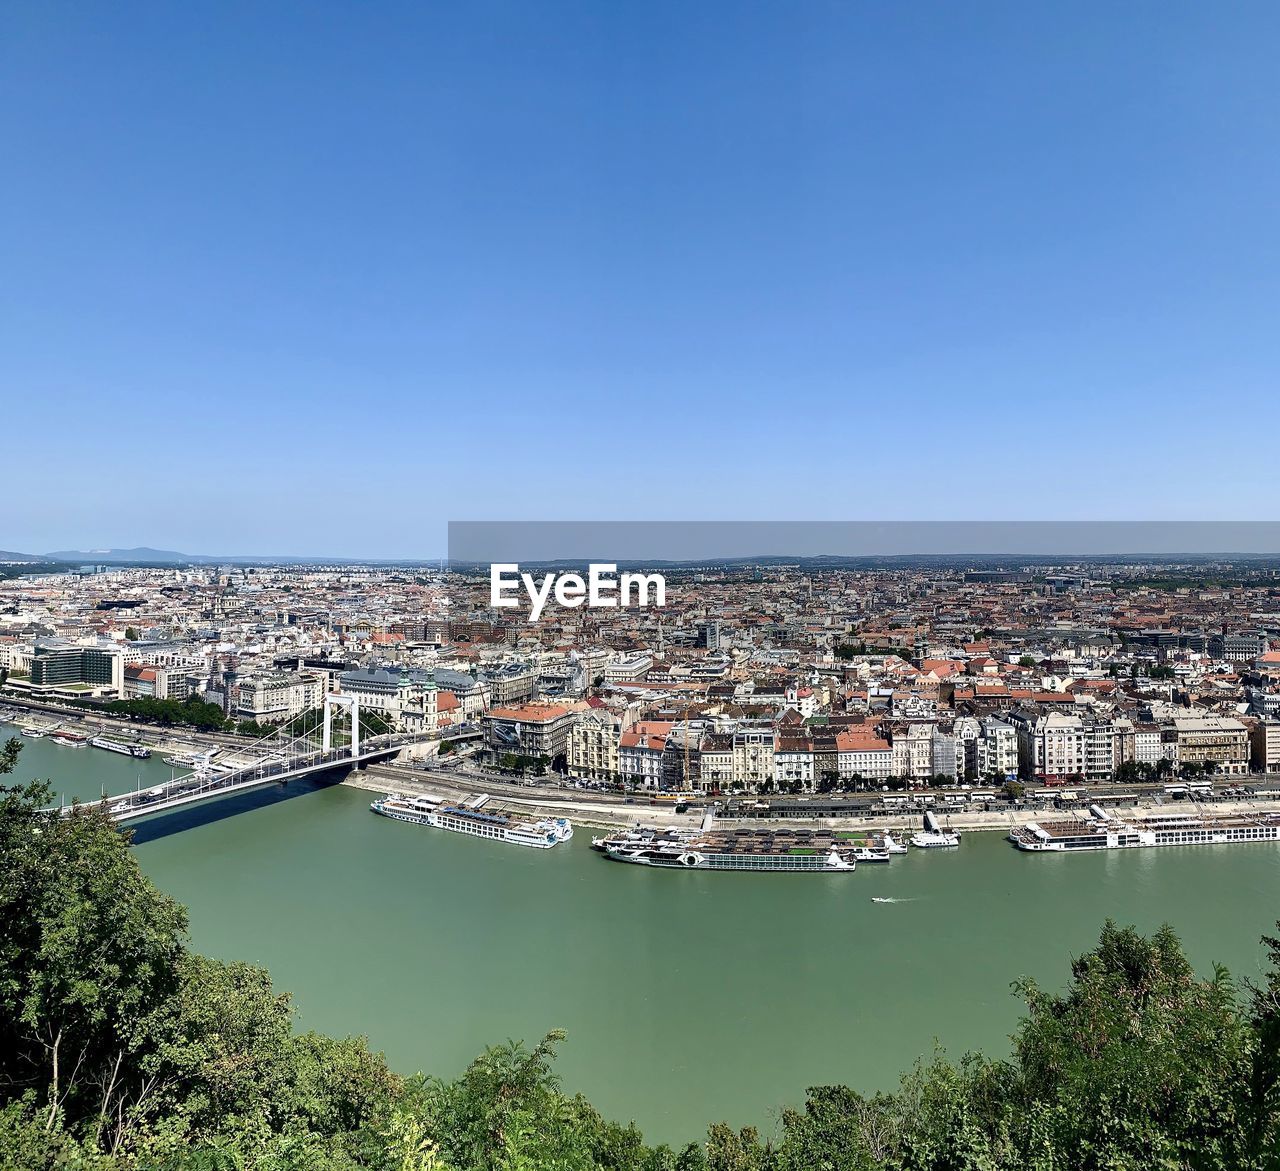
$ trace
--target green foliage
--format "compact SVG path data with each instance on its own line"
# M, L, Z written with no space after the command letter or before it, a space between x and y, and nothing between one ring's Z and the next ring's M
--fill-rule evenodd
M112 715L155 723L165 726L184 726L203 731L218 731L226 728L227 720L220 706L202 701L193 695L181 700L141 697L125 700L114 700L103 703L85 700L70 701L78 706L102 711Z

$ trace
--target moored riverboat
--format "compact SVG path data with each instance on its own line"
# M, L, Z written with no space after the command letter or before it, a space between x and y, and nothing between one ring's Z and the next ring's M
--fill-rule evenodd
M852 845L825 829L704 829L697 831L684 830L638 831L593 840L593 845L612 860L654 867L690 870L742 870L783 872L853 872L858 862L857 851L868 847Z
M151 751L143 746L127 744L103 737L94 737L88 741L93 746L108 751L141 759L151 758Z
M957 848L960 844L960 835L949 828L943 829L932 812L925 812L924 817L924 828L909 839L911 846L920 849Z
M1122 819L1114 817L1097 805L1092 805L1088 816L1050 821L1033 821L1010 832L1008 838L1018 849L1029 852L1068 853L1086 851L1186 845L1219 845L1255 842L1280 842L1280 814L1210 816L1206 814L1160 815Z
M488 794L467 801L449 802L423 796L404 796L392 793L371 803L370 807L373 812L392 819L487 839L542 849L550 848L570 839L574 833L569 819L555 817L526 820L513 812L490 807Z

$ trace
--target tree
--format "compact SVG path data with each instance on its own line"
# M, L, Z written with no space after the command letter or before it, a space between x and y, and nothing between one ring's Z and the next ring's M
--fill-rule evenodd
M1134 760L1124 760L1115 772L1114 778L1117 783L1130 784L1143 778L1144 766Z
M1032 656L1028 654L1020 657L1019 662L1019 666L1026 668L1033 668L1037 666L1037 660Z
M177 989L186 923L185 909L148 883L128 850L128 835L119 833L99 807L74 807L68 816L45 811L52 797L47 784L0 789L0 958L0 1081L27 1092L44 1115L47 1130L58 1124L90 1128L98 1137L118 1131L122 1117L139 1108L149 1089L138 1064L149 1043L145 1024L151 1012ZM10 771L16 755L11 744L6 746L4 771Z
M1029 1013L1015 1037L1011 1092L1024 1117L1019 1138L1048 1147L1061 1166L1097 1165L1104 1150L1108 1166L1231 1167L1238 1107L1235 1090L1246 1067L1251 1045L1236 1003L1234 984L1221 968L1207 981L1198 980L1174 933L1166 926L1149 939L1108 921L1095 948L1074 962L1072 983L1063 995L1046 993L1030 980L1019 985Z

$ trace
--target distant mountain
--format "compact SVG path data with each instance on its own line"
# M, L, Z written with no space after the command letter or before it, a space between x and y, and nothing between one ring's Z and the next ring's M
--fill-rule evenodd
M127 549L65 550L52 552L40 557L31 557L30 561L52 561L77 564L122 565L329 565L386 565L405 566L434 565L438 561L434 558L363 558L282 555L276 556L254 555L218 555L192 554L146 547L136 547Z
M0 563L8 564L21 563L41 563L51 559L45 557L9 551L0 551Z
M110 563L189 564L207 559L177 552L146 547L126 549L69 550L52 552L34 560L45 560L103 564Z

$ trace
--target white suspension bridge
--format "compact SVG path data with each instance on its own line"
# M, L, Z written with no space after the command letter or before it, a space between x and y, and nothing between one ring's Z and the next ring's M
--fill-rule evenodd
M112 819L120 824L336 769L349 769L394 756L408 744L420 738L417 734L392 734L362 735L360 704L356 696L329 694L325 695L319 745L313 739L317 728L303 723L300 732L296 727L312 713L303 713L262 738L229 753L234 758L251 762L229 770L217 768L208 754L200 766L165 783L115 796L104 796L101 802ZM334 714L341 710L349 718L339 720L335 737ZM335 739L346 736L347 743L335 747Z

